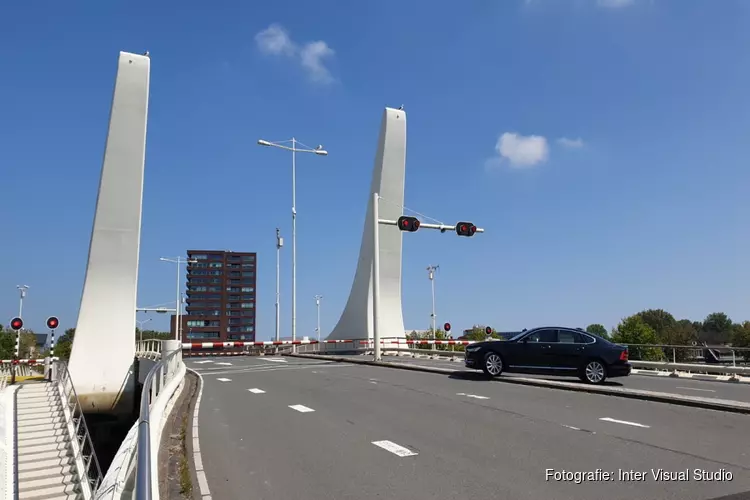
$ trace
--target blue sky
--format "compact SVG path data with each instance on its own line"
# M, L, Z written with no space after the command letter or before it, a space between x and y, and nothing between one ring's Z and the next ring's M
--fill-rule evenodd
M257 139L281 140L295 136L310 145L324 144L330 156L298 158L298 335L314 334L316 294L323 294L323 330L332 329L345 303L354 273L382 107L404 105L408 115L407 207L445 222L470 219L488 231L470 240L427 230L405 237L403 287L406 328L429 326L430 288L425 267L437 263L437 315L458 329L481 323L508 330L545 324L581 326L597 321L611 328L624 316L648 307L663 307L678 316L698 319L720 309L736 320L749 319L748 260L750 89L750 9L745 1L655 0L471 0L431 3L388 0L377 2L303 1L256 2L177 2L4 2L0 9L0 180L4 188L0 224L6 237L0 251L0 314L9 319L17 310L17 284L31 285L23 314L29 327L41 330L46 315L58 314L63 327L74 326L82 287L118 51L151 52L152 71L139 289L140 306L169 302L174 296L174 266L158 259L205 247L258 252L258 339L270 339L274 330L275 226L290 237L291 173L289 154L257 147ZM282 334L288 334L291 254L283 254ZM203 210L191 202L209 193L217 197ZM158 316L148 326L166 329L166 319Z

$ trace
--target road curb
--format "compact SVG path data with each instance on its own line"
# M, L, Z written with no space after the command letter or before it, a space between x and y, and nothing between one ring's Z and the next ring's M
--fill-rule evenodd
M497 382L540 387L612 396L706 409L733 413L750 414L750 404L738 401L676 395L674 394L633 389L595 386L567 382L509 376L493 378L492 381ZM377 361L365 359L354 359L328 355L304 354L283 354L286 356L302 358L326 360L346 363L385 367L398 369L450 375L457 373L473 373L465 371L392 362Z

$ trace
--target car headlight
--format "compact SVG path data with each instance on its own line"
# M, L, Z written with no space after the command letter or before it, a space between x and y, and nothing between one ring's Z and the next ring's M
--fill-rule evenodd
M475 352L481 349L481 346L467 346L465 350L467 351L465 352Z

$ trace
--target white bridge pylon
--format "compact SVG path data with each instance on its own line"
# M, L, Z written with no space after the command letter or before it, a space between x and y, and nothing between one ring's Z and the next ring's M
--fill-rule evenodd
M367 210L355 276L347 302L339 320L326 340L365 339L374 339L376 360L380 358L380 339L398 339L406 337L404 326L401 289L403 232L398 228L398 220L403 214L405 187L406 143L406 113L401 109L386 108L383 115L368 200ZM431 224L421 223L418 228L456 231L456 225ZM484 230L471 225L473 232L484 232ZM381 198L390 202L381 205Z

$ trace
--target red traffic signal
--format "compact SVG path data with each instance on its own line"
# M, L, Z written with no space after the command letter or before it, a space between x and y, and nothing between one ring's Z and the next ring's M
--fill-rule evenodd
M420 221L416 217L408 216L401 216L398 220L398 226L401 231L415 232L419 229L420 225Z
M444 331L449 332L451 329L451 324L447 322L444 325Z
M47 318L46 323L48 329L53 330L59 327L59 321L57 317L53 316Z
M472 237L476 233L477 227L473 223L469 222L458 222L455 228L456 234L460 236Z
M489 326L488 325L485 329L485 331L487 335L491 335L493 331L493 329Z
M23 327L23 320L19 317L15 317L10 321L10 326L12 330L17 331L21 330Z

